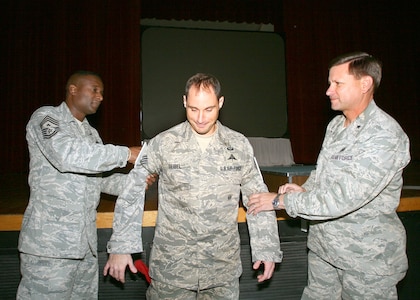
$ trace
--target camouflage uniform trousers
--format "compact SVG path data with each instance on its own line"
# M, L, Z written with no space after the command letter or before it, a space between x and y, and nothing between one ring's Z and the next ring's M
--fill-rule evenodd
M193 290L176 287L169 284L164 283L153 280L146 293L146 300L161 300L165 299L176 300L235 300L239 299L239 279L235 279L222 285L205 289L199 290Z
M309 250L308 257L308 284L303 291L302 300L339 300L343 299L346 300L379 300L383 299L385 300L398 299L396 286L399 281L404 278L406 272L389 275L379 275L362 273L352 270L343 270L335 267L322 259L313 252Z
M98 299L98 260L89 252L84 259L66 259L41 257L22 253L20 254L22 279L19 285L16 299L19 300L71 300L69 299L79 300Z

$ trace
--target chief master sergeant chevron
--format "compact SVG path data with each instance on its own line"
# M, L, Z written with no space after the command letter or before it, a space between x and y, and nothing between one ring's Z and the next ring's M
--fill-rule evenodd
M145 170L159 175L158 214L154 240L150 258L150 274L152 281L147 291L147 299L239 299L239 278L242 272L240 257L240 242L237 219L241 191L244 205L247 206L248 196L258 191L268 191L254 161L252 148L245 136L222 125L217 119L224 100L221 95L220 82L211 75L199 73L191 77L187 82L183 101L187 116L186 121L158 135L149 142L147 149L147 161L143 161L143 167L135 167L131 172L127 181L127 187L117 200L112 235L108 245L110 256L104 271L124 283L124 274L127 264L132 272L136 272L130 253L142 252L141 229L144 200L145 178ZM264 273L258 276L259 282L269 279L273 274L275 263L282 260L275 212L271 211L248 217L247 221L251 240L253 267L257 270L264 263Z
M105 177L102 172L126 166L127 162L134 163L141 147L127 147L108 144L104 145L97 131L90 125L85 117L96 112L103 99L103 84L101 78L95 73L87 71L78 71L69 77L66 87L66 100L56 107L46 106L35 111L28 122L26 135L30 157L30 169L29 176L30 196L29 203L24 214L19 240L22 278L17 293L17 299L55 299L59 300L72 299L98 299L98 272L97 249L96 210L102 192L117 195L122 187L120 183L126 176L115 174Z

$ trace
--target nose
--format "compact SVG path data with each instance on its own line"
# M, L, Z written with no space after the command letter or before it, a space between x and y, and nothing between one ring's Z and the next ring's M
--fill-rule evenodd
M326 95L329 96L331 95L333 91L332 86L333 85L329 85L329 86L326 91Z
M99 101L103 101L103 94L101 92L97 92L95 96Z
M198 123L202 123L204 119L204 113L203 111L199 111L198 113L198 117L197 119Z

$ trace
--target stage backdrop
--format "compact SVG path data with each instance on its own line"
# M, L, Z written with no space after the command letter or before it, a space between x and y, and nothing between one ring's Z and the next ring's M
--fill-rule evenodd
M267 32L256 32L156 27L150 27L143 30L141 39L142 49L141 57L142 65L142 139L148 139L160 132L186 119L182 99L186 81L192 75L198 72L212 73L220 80L225 101L219 117L222 123L248 136L283 137L287 134L287 120L285 64L284 43L283 39L279 34Z

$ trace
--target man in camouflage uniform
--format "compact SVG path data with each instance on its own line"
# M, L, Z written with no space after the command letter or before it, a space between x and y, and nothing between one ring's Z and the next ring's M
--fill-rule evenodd
M150 274L152 281L147 293L147 299L239 299L239 278L242 272L240 257L240 240L237 221L240 192L246 207L249 194L268 190L253 159L253 150L246 137L222 125L217 119L224 100L220 95L220 85L217 79L210 75L200 73L188 79L183 101L188 120L158 135L150 141L147 147L147 160L142 160L142 167L135 167L129 175L128 188L118 198L114 216L113 234L108 244L109 259L104 271L105 276L109 273L118 280L124 282L124 274L127 264L132 272L136 272L130 255L117 255L124 253L142 252L141 230L146 172L159 174L159 186L158 214L153 245L150 258ZM264 273L258 276L259 283L272 277L276 261L280 262L282 258L276 218L274 212L267 212L254 216L250 216L247 220L251 239L252 257L256 270L264 263Z
M56 107L46 106L35 111L27 125L27 139L30 157L30 170L29 174L30 198L23 219L19 240L22 278L17 293L17 299L97 299L98 287L97 239L96 222L96 209L99 202L101 192L118 195L124 175L116 174L102 178L102 172L126 166L127 162L134 163L140 147L128 147L103 144L98 132L90 126L85 116L96 112L103 99L103 82L97 74L81 70L70 77L66 87L67 92L65 102Z
M374 91L378 88L381 78L381 63L369 54L357 52L341 56L331 62L329 73L329 87L326 93L330 98L332 109L342 111L343 115L335 117L328 126L316 168L302 187L292 184L287 184L279 188L279 201L274 202L278 209L285 209L290 216L294 217L298 216L312 221L310 227L308 239L308 284L303 293L302 299L397 299L396 285L405 275L408 266L406 254L406 235L405 230L396 212L399 203L402 186L402 169L410 162L409 139L397 122L377 106L373 99ZM250 197L250 213L254 214L264 210L273 209L274 194L267 193Z

